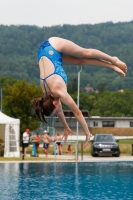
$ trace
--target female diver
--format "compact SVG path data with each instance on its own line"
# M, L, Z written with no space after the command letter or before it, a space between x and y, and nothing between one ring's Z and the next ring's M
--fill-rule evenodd
M85 65L91 65L107 67L112 69L120 75L125 77L125 72L127 72L127 68L126 64L121 61L116 57L113 57L98 50L94 49L87 49L79 46L71 41L62 38L56 37L50 37L47 41L43 42L39 48L38 53L38 59L40 71L40 79L42 90L44 94L44 98L38 98L33 100L31 104L35 113L41 121L46 122L45 117L53 114L57 115L64 127L64 141L66 141L69 133L75 134L69 127L65 119L64 114L62 110L61 102L65 104L73 113L75 117L82 127L85 132L86 136L86 141L85 139L84 147L86 147L89 141L91 135L86 122L81 112L76 104L72 98L67 91L67 75L63 69L62 64Z

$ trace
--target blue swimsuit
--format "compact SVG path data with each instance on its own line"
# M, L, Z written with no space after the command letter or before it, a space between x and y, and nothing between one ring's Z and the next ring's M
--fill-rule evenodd
M38 50L38 63L39 61L41 58L41 57L45 56L46 57L53 63L54 67L54 72L45 78L41 78L42 81L43 79L44 84L44 88L47 85L48 88L50 89L48 86L47 82L46 84L46 79L51 76L55 74L61 76L66 84L67 84L67 76L64 70L63 71L62 62L62 53L59 52L52 47L48 40L43 43L41 45ZM45 90L46 92L46 89Z

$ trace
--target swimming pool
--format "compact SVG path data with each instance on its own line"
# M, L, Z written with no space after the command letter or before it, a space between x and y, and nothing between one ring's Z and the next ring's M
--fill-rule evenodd
M69 200L103 200L107 199L112 200L126 200L133 199L133 162L95 162L63 163L54 163L0 163L0 199L5 200L24 200L22 199L31 200L29 199L36 200L54 200L58 199Z

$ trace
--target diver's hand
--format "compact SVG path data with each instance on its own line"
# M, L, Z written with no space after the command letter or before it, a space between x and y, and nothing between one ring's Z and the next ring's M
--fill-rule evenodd
M64 128L64 133L62 139L62 141L63 139L65 143L66 142L69 134L71 133L74 134L76 133L74 132L68 127L66 128Z
M86 134L86 139L84 143L83 148L85 148L88 144L90 140L90 137L92 137L92 134Z

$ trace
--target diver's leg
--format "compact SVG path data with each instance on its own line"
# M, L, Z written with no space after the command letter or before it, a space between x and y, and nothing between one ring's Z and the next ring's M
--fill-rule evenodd
M97 66L101 66L113 69L116 72L120 74L118 75L125 76L124 70L123 72L120 68L119 68L111 63L106 61L93 58L77 58L73 56L62 55L63 61L64 64L68 64L81 65L79 66L84 65L88 65L86 64Z
M127 67L125 63L121 61L116 57L113 57L103 52L96 49L86 48L81 47L73 42L65 39L56 37L53 37L49 39L49 40L52 46L58 51L63 53L64 54L73 56L79 58L93 58L100 59L102 60L111 62L114 65L121 69L125 72L127 71Z

